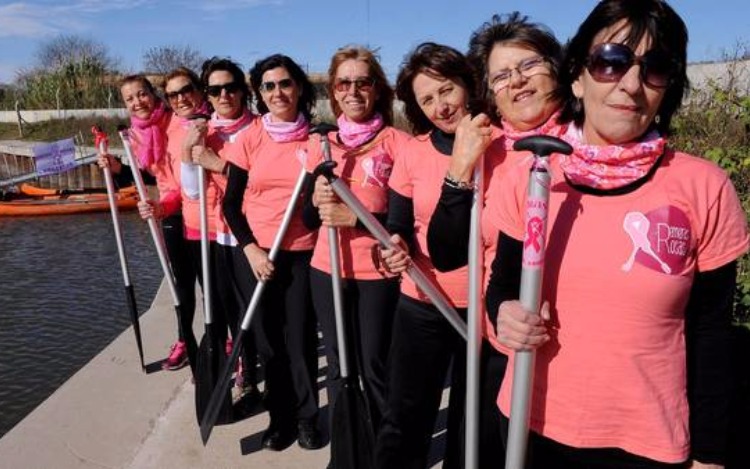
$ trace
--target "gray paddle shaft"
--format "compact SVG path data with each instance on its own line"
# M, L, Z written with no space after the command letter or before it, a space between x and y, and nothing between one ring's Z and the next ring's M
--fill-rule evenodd
M153 242L155 246L159 260L171 294L174 306L179 309L180 303L177 293L175 282L166 252L164 240L156 219L152 217L147 219L147 222ZM148 201L149 199L138 164L138 160L133 155L127 130L121 130L118 133L122 141L125 152L130 163L130 167L136 185L140 200L144 201Z
M199 165L198 170L199 200L200 212L200 225L201 237L200 242L201 246L202 282L204 316L205 324L210 325L213 321L211 305L211 301L210 262L209 227L208 226L208 212L206 192L206 169Z
M110 210L116 242L118 254L124 284L127 288L131 286L131 282L121 230L119 215L115 193L116 193L110 167L105 167L103 170ZM103 142L98 150L103 154L106 153Z

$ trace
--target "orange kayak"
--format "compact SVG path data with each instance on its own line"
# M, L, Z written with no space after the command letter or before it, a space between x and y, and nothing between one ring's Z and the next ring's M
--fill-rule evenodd
M96 212L109 210L109 201L106 193L77 193L79 194L42 195L21 197L14 200L0 202L0 216L30 216L70 214ZM119 191L116 195L117 205L120 210L126 210L133 209L137 206L138 198L136 190L132 186Z

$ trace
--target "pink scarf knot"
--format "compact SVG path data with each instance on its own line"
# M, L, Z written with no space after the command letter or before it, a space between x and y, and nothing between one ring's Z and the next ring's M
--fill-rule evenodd
M384 125L383 117L377 112L370 120L360 123L350 121L343 113L338 116L337 122L339 130L338 134L343 144L349 148L356 148L371 140L381 130Z
M209 122L210 127L217 131L220 135L225 136L233 135L251 123L254 117L254 116L247 108L243 108L242 115L235 119L223 119L215 112L213 113Z
M146 169L159 162L166 153L166 138L163 130L160 125L162 119L167 112L164 102L160 102L147 119L142 119L135 116L131 116L131 130L135 135L137 143L135 149L138 159L140 168Z
M598 189L608 190L622 187L643 177L650 171L657 160L663 154L667 140L656 131L649 132L641 141L628 143L621 145L610 145L602 146L583 143L582 130L571 125L562 138L573 146L573 153L569 155L562 155L560 159L560 166L567 177L572 183Z
M561 125L557 122L560 114L557 110L546 121L536 128L524 131L518 130L510 123L503 119L501 120L505 139L505 150L513 150L513 144L517 141L530 136L539 135L545 135L557 137L561 136L566 129L566 125Z
M309 123L302 113L298 113L296 120L293 122L273 122L270 112L263 115L261 121L266 131L274 142L286 142L302 140L307 137L309 129Z

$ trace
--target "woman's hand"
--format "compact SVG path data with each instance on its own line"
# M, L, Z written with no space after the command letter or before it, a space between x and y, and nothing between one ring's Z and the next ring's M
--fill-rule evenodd
M224 170L224 167L227 162L223 160L211 149L202 145L197 145L192 147L192 162L201 166L209 171L220 173Z
M315 183L312 199L313 206L318 207L323 204L337 203L339 200L337 196L331 187L329 181L323 176L318 176Z
M267 281L272 278L274 271L274 266L272 262L269 258L268 253L257 245L253 243L246 246L243 250L247 259L250 264L253 273L257 280L262 281Z
M109 168L113 174L119 174L122 169L122 163L115 158L111 155L107 153L99 153L97 159L97 163L100 168L104 169Z
M150 218L155 218L153 219L160 220L163 216L163 209L160 203L152 200L145 201L139 201L137 205L139 213L142 219L147 220Z
M398 234L396 234L391 236L391 240L396 247L388 249L384 248L379 248L379 254L381 263L387 272L394 274L399 274L405 272L411 263L411 260L408 254L408 248L406 244Z
M497 326L497 337L500 343L509 348L516 351L523 350L533 350L540 347L551 339L545 322L550 320L549 303L544 301L539 315L531 313L524 309L518 299L501 303L498 309Z
M318 206L319 215L323 225L329 227L354 227L356 224L357 218L353 211L344 203L336 202L331 203L323 203Z
M456 136L450 164L448 172L454 179L464 182L468 182L472 180L472 175L473 169L477 161L484 153L491 141L491 136L492 132L490 119L486 114L481 113L474 117L467 115L463 117L456 131Z

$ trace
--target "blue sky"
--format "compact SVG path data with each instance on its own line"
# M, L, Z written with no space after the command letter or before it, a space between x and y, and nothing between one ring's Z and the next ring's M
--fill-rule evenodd
M141 71L141 57L149 47L171 45L189 45L207 55L229 56L247 69L257 60L272 53L281 52L289 55L313 72L323 72L333 51L342 45L356 43L378 47L382 62L390 77L395 76L402 58L411 48L428 39L465 50L470 33L493 14L518 10L549 26L562 42L567 39L597 0L453 0L227 0L205 1L170 0L77 0L59 1L43 0L13 1L1 0L0 5L0 82L11 82L19 68L33 66L36 52L41 43L61 33L80 35L104 43L126 72ZM747 46L750 41L750 2L746 0L672 0L671 4L684 18L690 30L689 60L694 61L717 60L740 44Z

